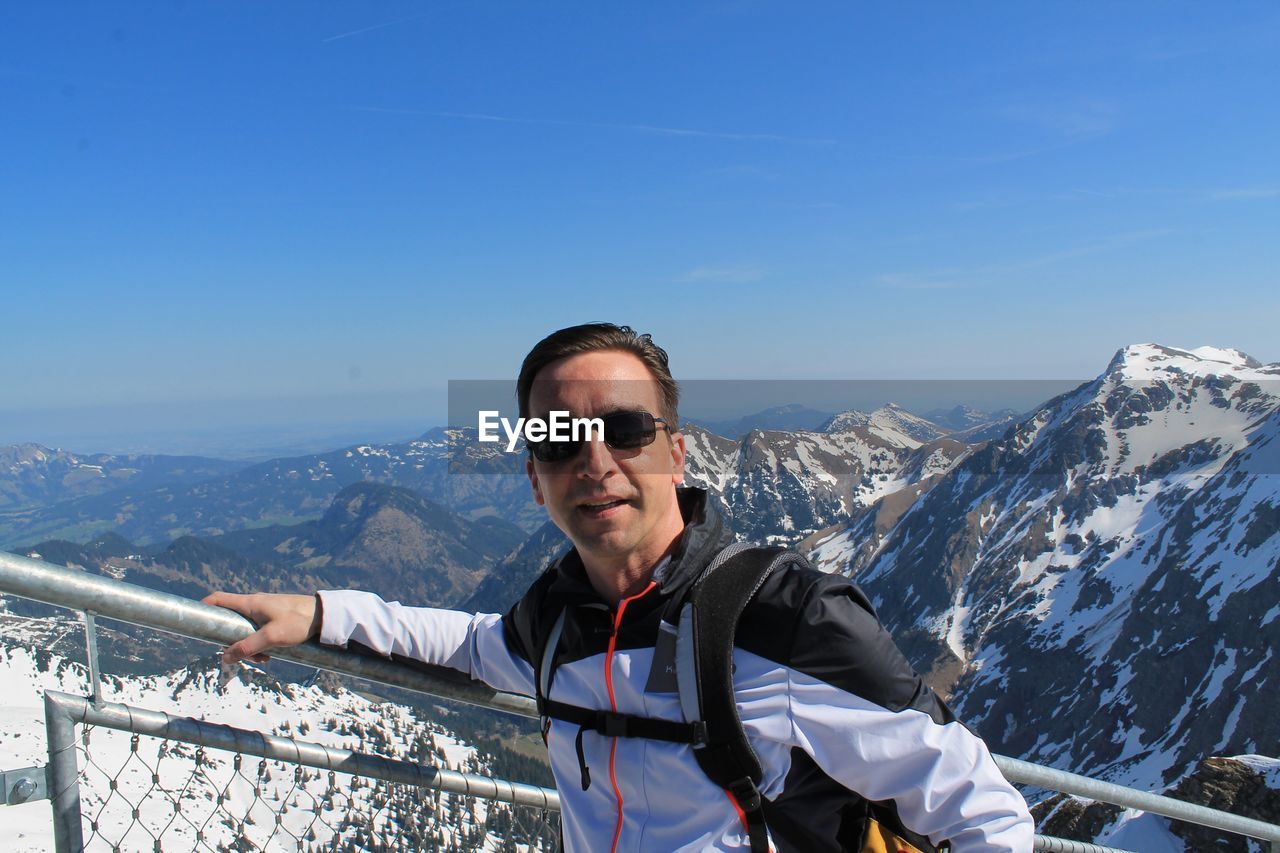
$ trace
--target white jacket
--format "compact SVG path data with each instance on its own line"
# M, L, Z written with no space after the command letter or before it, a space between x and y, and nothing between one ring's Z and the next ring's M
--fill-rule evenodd
M982 741L956 721L902 658L857 588L844 579L808 569L775 572L741 617L734 654L735 699L747 736L766 770L761 785L772 842L780 851L835 849L848 788L873 801L890 801L905 826L937 843L949 841L955 853L1026 853L1032 849L1033 824L1022 797L1001 776ZM353 640L376 651L454 667L501 691L535 694L530 633L563 610L566 616L549 697L568 704L677 721L683 720L673 677L674 633L662 617L666 605L726 541L722 528L700 493L682 489L689 525L680 549L647 590L611 611L591 590L574 551L559 560L506 616L403 606L362 591L324 591L321 643L344 646ZM584 790L573 725L553 720L548 736L550 760L561 798L563 840L567 851L749 850L747 833L732 800L703 774L688 745L585 733L581 745L592 783Z

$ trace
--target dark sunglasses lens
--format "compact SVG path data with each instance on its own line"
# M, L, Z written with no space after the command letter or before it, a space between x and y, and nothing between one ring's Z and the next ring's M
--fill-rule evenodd
M656 434L656 423L653 416L646 412L623 412L609 415L603 418L605 443L616 449L634 449L646 446L654 441Z
M656 438L657 426L655 418L647 412L618 412L602 417L604 442L611 448L623 450L642 448L652 443ZM578 440L567 440L561 441L544 440L526 442L534 459L543 462L561 462L577 456L584 442Z
M531 453L537 460L544 462L560 462L576 456L583 442L574 440L558 441L544 440L535 442L527 442Z

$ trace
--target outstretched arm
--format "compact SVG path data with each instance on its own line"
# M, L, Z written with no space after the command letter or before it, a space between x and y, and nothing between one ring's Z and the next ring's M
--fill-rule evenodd
M529 694L533 691L532 665L508 648L502 618L495 614L473 614L443 609L407 607L395 602L387 602L372 593L350 590L321 591L314 596L258 593L249 595L215 592L203 599L204 603L233 609L256 623L258 631L223 650L223 661L229 663L245 660L263 662L269 659L268 651L318 638L322 644L345 647L352 641L383 655L399 655L428 663L453 667L499 690Z

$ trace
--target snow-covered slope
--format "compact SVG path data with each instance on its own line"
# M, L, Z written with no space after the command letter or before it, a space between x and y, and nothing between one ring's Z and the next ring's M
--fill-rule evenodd
M832 417L819 431L829 433L837 433L855 430L865 430L886 442L901 447L910 447L934 440L947 434L950 430L912 413L894 403L889 403L870 413L854 410L845 411Z
M947 440L924 442L879 422L861 426L848 425L834 432L810 432L752 431L738 441L728 440L690 424L683 428L688 450L685 483L706 487L718 498L733 529L745 539L795 541L811 533L846 520L884 496L908 485L911 477L932 475L948 469L970 450L969 445Z
M425 848L501 849L503 817L496 808L486 833L486 802L410 789L390 789L344 775L245 757L238 765L230 752L206 750L197 771L197 748L143 736L132 746L130 733L92 728L82 754L81 801L89 849L152 849L152 837L159 837L164 850L197 849L197 831L212 849L299 850L299 840L326 849L368 849L375 841L397 834ZM217 663L211 658L170 674L128 679L108 678L104 691L105 700L361 751L475 772L487 772L489 759L461 741L446 728L403 705L373 702L324 678L309 686L282 684L246 666L220 690ZM11 769L47 763L42 695L48 689L84 695L87 689L85 668L62 657L0 639L0 768ZM41 851L52 849L52 819L48 800L0 809L0 850ZM256 847L235 846L240 833Z
M1263 365L1231 349L1180 350L1147 343L1122 349L1099 378L1044 405L1005 436L964 458L914 501L890 514L875 511L819 542L813 553L826 569L857 575L908 654L946 690L961 716L1006 753L1146 787L1171 782L1205 756L1227 752L1275 752L1280 732L1274 701L1280 677L1280 474L1280 365Z

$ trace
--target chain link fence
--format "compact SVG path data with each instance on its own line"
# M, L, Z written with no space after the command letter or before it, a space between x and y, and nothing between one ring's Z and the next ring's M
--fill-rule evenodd
M79 725L73 741L56 747L75 753L76 776L70 785L54 784L64 797L72 788L78 797L82 842L86 850L333 851L552 851L558 848L559 812L554 792L481 776L362 754L113 704L117 719ZM180 739L132 731L158 716L181 724L192 737ZM248 752L189 742L210 734L264 747ZM529 801L531 792L542 792L541 805L510 801L513 789ZM73 720L83 708L79 697L64 697L62 705L73 705ZM419 775L425 784L413 784L384 777ZM291 762L278 754L291 749L307 763Z

